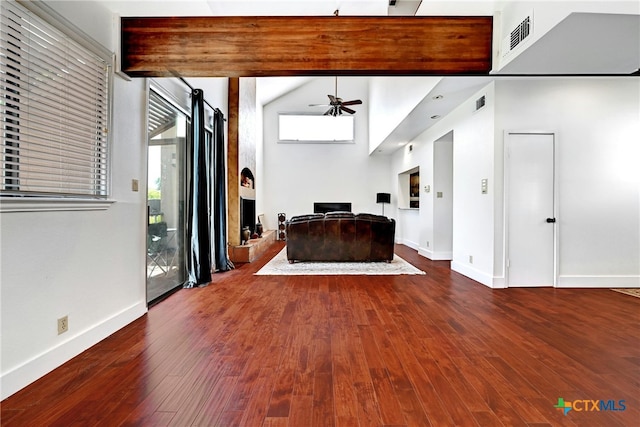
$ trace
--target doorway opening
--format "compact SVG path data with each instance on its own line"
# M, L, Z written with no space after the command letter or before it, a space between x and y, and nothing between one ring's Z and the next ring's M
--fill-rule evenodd
M454 131L451 131L434 141L433 154L433 227L432 244L429 249L430 253L430 259L435 260L453 260L453 254L453 155Z

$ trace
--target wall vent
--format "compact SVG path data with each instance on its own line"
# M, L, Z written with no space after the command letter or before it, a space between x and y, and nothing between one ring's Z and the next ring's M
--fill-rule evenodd
M502 47L502 55L505 56L514 50L533 33L533 11L532 11L520 22L503 38Z
M527 16L515 29L511 31L510 36L510 50L512 50L521 42L530 35L531 31L531 17Z
M483 107L485 105L486 101L486 99L484 95L482 96L476 100L476 111Z

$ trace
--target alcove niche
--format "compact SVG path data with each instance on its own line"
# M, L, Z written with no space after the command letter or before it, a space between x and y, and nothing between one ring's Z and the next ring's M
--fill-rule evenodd
M419 196L420 194L420 170L419 166L398 174L398 207L402 209L418 209L420 204Z
M244 227L248 227L253 234L256 230L256 202L255 179L253 173L249 168L246 167L241 170L240 177L240 225L241 231Z

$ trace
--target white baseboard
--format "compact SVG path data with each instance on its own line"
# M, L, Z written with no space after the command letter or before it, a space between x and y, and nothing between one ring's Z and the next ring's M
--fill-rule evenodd
M147 311L146 303L140 302L112 316L101 323L81 332L56 346L13 369L2 374L0 378L0 400L3 400L50 372L97 343L144 315Z
M429 249L427 249L423 247L418 247L418 254L431 260L433 260L433 252Z
M556 287L561 288L640 288L640 276L559 276L558 278Z
M415 250L418 250L419 246L419 244L410 240L400 238L396 240L396 243L405 245Z
M468 277L488 287L493 288L494 286L494 278L486 273L470 267L467 265L454 261L451 261L451 270L455 271Z
M452 251L439 252L435 252L429 249L422 247L418 247L418 253L423 256L429 259L434 261L447 260L447 261L452 260L453 256Z
M494 276L493 279L493 284L492 288L497 289L503 289L507 288L506 283L505 277L503 276Z

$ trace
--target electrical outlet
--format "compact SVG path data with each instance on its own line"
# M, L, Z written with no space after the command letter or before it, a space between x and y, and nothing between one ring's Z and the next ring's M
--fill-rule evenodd
M60 318L57 320L58 330L58 335L68 331L68 326L69 328L68 321L68 316L63 316L65 317Z
M138 192L139 190L139 181L136 179L132 179L132 191L134 192Z
M473 264L473 256L471 255L469 255L469 263L472 264Z

